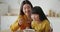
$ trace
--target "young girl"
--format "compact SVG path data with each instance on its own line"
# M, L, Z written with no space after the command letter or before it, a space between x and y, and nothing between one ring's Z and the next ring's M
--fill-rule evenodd
M43 12L43 11L39 6L35 6L32 11L31 17L33 20L31 24L32 28L37 32L50 32L50 23L47 18Z

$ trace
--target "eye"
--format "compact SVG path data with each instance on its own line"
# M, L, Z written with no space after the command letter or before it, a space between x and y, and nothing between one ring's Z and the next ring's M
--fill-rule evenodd
M28 10L30 7L31 6L27 6Z
M26 7L23 7L23 9L26 9Z

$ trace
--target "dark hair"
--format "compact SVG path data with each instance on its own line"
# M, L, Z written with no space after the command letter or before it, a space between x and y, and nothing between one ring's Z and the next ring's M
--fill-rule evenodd
M41 21L45 20L46 18L48 20L43 11L41 7L37 6L35 6L32 10L32 14L38 14Z
M23 8L24 3L25 4L29 4L31 7L32 9L33 7L30 1L26 0L24 0L21 5L20 11L20 15L24 15Z

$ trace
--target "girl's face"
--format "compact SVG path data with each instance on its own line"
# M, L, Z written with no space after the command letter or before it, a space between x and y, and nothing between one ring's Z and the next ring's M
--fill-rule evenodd
M31 18L35 21L38 21L39 19L39 15L37 14L31 14Z
M23 7L23 11L25 15L31 15L32 8L31 7L29 4L24 4Z

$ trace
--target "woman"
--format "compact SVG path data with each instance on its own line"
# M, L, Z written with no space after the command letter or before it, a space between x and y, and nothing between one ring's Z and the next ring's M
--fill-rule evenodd
M41 7L37 6L36 5L33 9L31 16L31 17L33 20L31 24L32 28L37 32L50 32L51 26L50 28L50 23L46 16L45 15Z
M17 30L19 28L21 29L19 30L23 30L26 29L31 28L31 20L32 22L31 16L31 12L33 7L31 3L31 2L28 1L28 0L24 0L26 1L23 1L20 9L20 14L16 22L10 26L10 28L13 32Z

